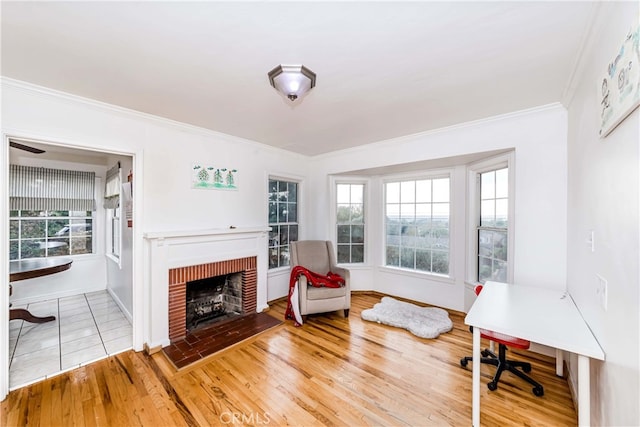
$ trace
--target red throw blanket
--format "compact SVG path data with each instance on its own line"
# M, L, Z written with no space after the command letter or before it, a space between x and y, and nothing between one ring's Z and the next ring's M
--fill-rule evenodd
M295 318L292 303L292 295L293 295L296 283L301 275L304 275L307 279L308 283L315 287L324 287L337 288L345 286L345 280L340 275L330 272L325 275L313 272L301 266L294 266L291 271L287 308L285 314L285 319L293 319L295 322L295 326L302 326ZM298 304L297 300L295 303Z

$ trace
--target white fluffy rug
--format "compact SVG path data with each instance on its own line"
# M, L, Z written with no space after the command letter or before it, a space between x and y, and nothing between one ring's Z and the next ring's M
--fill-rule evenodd
M430 307L421 307L410 303L399 301L393 298L384 296L380 303L376 303L372 309L366 309L361 312L362 319L376 322L392 326L406 329L415 335L424 338L436 338L440 334L452 330L453 324L448 315L447 311L443 309Z

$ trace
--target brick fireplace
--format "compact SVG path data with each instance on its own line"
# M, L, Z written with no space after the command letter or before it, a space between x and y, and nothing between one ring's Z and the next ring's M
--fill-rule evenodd
M270 227L233 227L226 229L213 229L148 232L144 233L145 243L145 314L145 325L142 331L145 346L153 350L167 346L186 335L186 282L238 272L242 273L242 304L243 314L257 313L267 309L267 274L268 268L267 237Z
M184 338L187 332L186 323L186 296L187 282L235 273L241 273L242 301L242 313L252 313L256 311L257 303L257 258L255 256L184 267L173 268L169 269L169 308L168 312L169 330L169 338L172 342Z

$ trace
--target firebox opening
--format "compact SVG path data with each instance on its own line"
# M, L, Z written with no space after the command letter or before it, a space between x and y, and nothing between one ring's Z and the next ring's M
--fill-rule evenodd
M218 322L243 315L242 314L242 273L239 272L186 282L186 328L188 332Z

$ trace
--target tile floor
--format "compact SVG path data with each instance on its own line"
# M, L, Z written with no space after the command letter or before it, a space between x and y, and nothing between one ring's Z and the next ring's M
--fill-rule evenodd
M10 389L15 389L116 353L130 349L132 345L132 326L107 291L101 291L30 304L26 306L14 306L14 308L25 308L37 316L55 315L57 320L41 324L35 324L20 320L13 320L9 322Z

